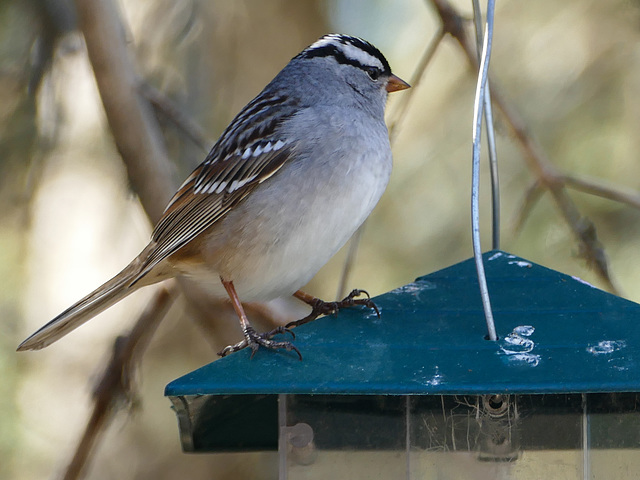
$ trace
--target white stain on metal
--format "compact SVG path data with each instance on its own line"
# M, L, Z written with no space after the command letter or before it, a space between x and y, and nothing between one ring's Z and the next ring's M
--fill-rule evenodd
M441 384L442 383L443 377L439 372L438 366L436 366L434 375L429 379L426 383L431 386L436 386Z
M514 328L513 332L519 335L524 336L530 336L535 332L535 328L532 326L528 325L524 325L522 326L518 326Z
M509 364L525 364L534 367L540 363L541 359L540 355L532 353L536 346L535 342L530 337L535 331L535 327L528 325L514 327L513 331L501 340L500 350L498 354L503 355Z
M532 266L533 265L529 262L518 260L519 261L513 260L515 261L509 261L508 264L511 265L515 265L522 268L531 268Z
M421 291L422 289L421 285L420 285L416 283L411 283L397 288L391 291L391 293L417 293Z
M626 347L626 342L621 340L603 340L594 345L590 345L586 348L587 352L596 355L607 355Z
M438 386L443 382L444 376L439 372L439 368L437 365L433 367L433 374L425 373L425 367L421 367L419 370L414 373L414 381L422 385L434 386Z
M525 353L527 354L515 353L510 356L510 361L514 362L525 363L535 368L539 363L541 359L539 355L535 354Z

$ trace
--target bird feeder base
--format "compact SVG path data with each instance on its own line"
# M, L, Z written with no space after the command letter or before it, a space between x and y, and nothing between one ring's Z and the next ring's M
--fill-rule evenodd
M301 362L293 353L259 350L252 360L248 351L241 351L203 367L170 383L165 390L177 413L183 450L190 452L279 450L280 478L291 480L320 478L499 479L633 479L640 470L640 305L597 289L579 279L549 269L499 250L483 254L499 341L486 341L485 323L473 258L374 298L382 318L363 308L344 309L338 317L326 317L296 329L296 344L305 358Z

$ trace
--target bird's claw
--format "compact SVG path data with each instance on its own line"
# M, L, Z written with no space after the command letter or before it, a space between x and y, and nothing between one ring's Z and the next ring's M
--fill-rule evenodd
M322 315L336 314L340 309L357 305L364 306L373 309L380 319L380 312L367 291L358 289L353 289L345 298L340 301L334 302L326 302L317 298L311 305L313 311L305 317L299 320L290 322L284 327L289 328L293 328L310 322ZM364 294L367 298L355 298Z
M289 328L285 326L280 326L270 331L259 334L251 327L248 327L244 333L245 338L236 344L227 346L218 353L219 356L223 357L231 353L236 352L250 346L252 352L251 359L261 346L268 349L273 350L283 349L287 351L294 351L302 361L302 356L298 348L290 342L284 341L274 341L272 338L276 335L286 333L290 334L295 340L295 333Z

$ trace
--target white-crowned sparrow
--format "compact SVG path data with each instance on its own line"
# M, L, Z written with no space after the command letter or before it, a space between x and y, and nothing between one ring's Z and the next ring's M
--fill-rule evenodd
M215 297L229 296L239 317L245 340L223 350L221 355L249 346L255 351L260 346L298 350L288 342L272 341L273 334L287 330L281 329L258 335L249 324L240 301L265 301L291 294L313 306L315 315L323 311L315 298L299 291L343 245L368 216L385 190L391 172L392 160L384 114L387 93L410 87L394 75L381 52L364 40L348 35L325 35L299 54L240 112L223 133L204 161L186 180L170 202L153 232L151 242L123 271L56 317L24 341L17 350L36 350L49 345L139 288L176 276L187 276L203 285ZM332 307L353 303L355 292L341 304L323 304Z

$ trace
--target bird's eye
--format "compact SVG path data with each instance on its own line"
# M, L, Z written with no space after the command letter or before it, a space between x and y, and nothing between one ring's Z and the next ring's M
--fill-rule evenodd
M377 81L380 76L381 72L380 69L373 67L369 67L365 68L365 70L368 75L373 81Z

